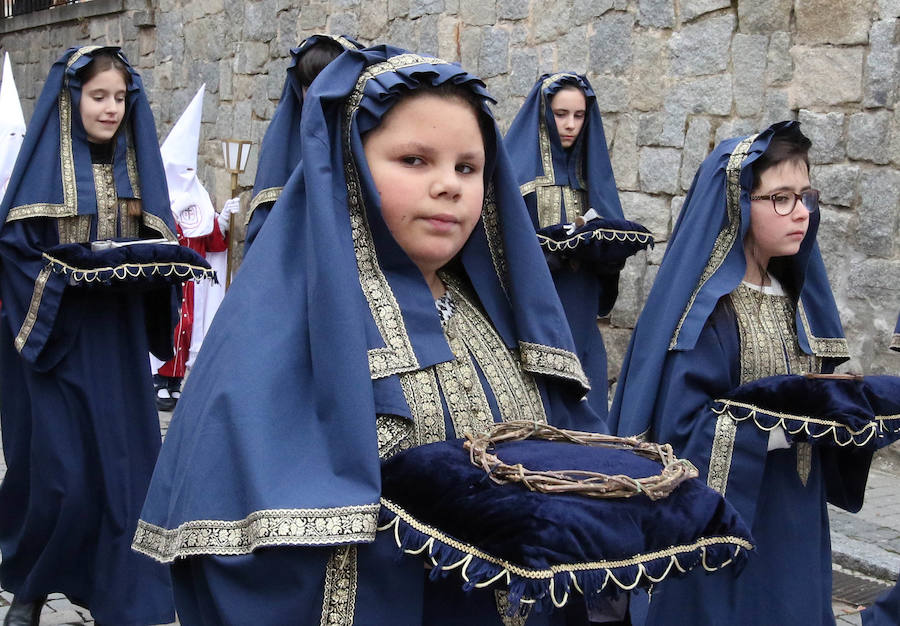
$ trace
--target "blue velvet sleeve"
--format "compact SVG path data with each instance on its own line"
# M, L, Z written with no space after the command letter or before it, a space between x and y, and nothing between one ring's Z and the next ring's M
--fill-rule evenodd
M63 332L70 324L56 324L66 285L66 278L50 270L42 257L43 250L56 244L58 237L53 219L36 218L5 223L0 231L0 258L2 262L2 281L0 287L5 315L11 326L10 330L15 340L15 347L23 359L39 371L49 371L64 355L66 350Z
M768 435L760 429L739 423L733 431L733 440L720 430L717 440L717 415L709 408L715 398L739 385L739 344L736 322L729 309L720 302L704 328L694 350L671 352L662 375L659 398L654 412L654 429L651 439L672 444L677 455L691 460L698 468L701 479L721 490L749 524L753 522L758 494L766 460Z

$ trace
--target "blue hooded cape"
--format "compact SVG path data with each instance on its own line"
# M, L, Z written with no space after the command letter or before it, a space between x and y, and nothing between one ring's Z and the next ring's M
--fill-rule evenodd
M361 135L376 126L401 94L420 85L459 84L487 101L483 83L454 64L385 46L346 52L327 67L308 92L301 127L303 164L293 173L269 216L274 227L262 230L256 252L248 256L215 319L174 416L149 490L134 548L164 562L190 555L239 555L263 546L321 546L372 542L381 493L376 415L391 414L410 421L423 406L412 407L403 382L429 366L454 359L437 317L432 294L418 269L389 234L364 157ZM597 431L598 419L580 399L587 387L559 301L551 296L551 280L494 124L486 138L486 192L482 218L457 259L487 315L507 347L519 351L523 370L534 376L554 424Z
M569 72L543 75L534 86L505 136L504 143L513 160L517 179L535 229L539 230L561 223L567 223L592 208L605 220L625 221L611 165L601 118L592 87L585 76ZM583 365L591 384L589 401L596 412L605 418L608 402L608 379L605 347L596 323L597 317L609 314L617 298L619 266L599 274L584 266L577 270L566 264L552 272L555 286L564 308ZM567 87L577 87L585 94L586 108L583 126L573 146L567 150L562 147L550 103L556 92ZM586 206L581 206L580 192L585 194Z
M741 344L735 312L720 300L739 286L747 269L743 243L749 227L752 164L765 152L776 132L790 128L796 122L780 122L756 135L725 140L702 162L684 204L650 295L636 326L622 368L609 420L616 433L671 443L676 452L694 463L705 481L722 493L750 526L758 548L740 577L691 577L658 586L651 597L649 623L666 623L662 616L678 616L679 623L721 623L736 614L748 623L834 623L830 604L831 568L826 501L854 511L861 505L871 453L801 444L785 449L768 450L768 432L750 421L738 423L720 419L713 409L716 400L741 386ZM772 259L768 268L797 306L794 323L800 352L817 357L826 372L848 357L847 345L816 241L819 213L810 213L807 233L796 255Z
M288 179L301 159L301 142L300 125L304 96L295 69L305 52L321 41L332 41L347 50L362 48L361 44L349 37L324 34L317 34L306 38L298 47L290 49L291 60L286 72L286 76L280 99L263 139L247 219L247 231L245 241L245 250L251 246Z
M53 65L35 109L0 210L0 298L0 352L3 449L8 469L0 488L0 585L25 603L58 591L90 610L98 622L129 624L167 623L175 619L167 570L131 552L129 543L160 446L159 424L147 360L148 349L164 359L170 355L180 287L147 272L128 273L127 280L112 281L108 275L119 268L106 267L80 271L80 279L61 269L60 259L47 254L66 246L96 260L86 243L97 239L98 221L107 218L118 233L116 221L125 214L122 198L141 198L141 223L129 222L141 237L175 239L173 222L154 123L141 80L116 48L71 48ZM91 152L79 112L81 85L77 72L99 51L113 52L126 66L131 76L123 119L112 154L113 188L95 189ZM61 246L56 246L72 224L89 226ZM121 256L153 243L113 250ZM178 246L160 244L155 250L178 251ZM98 284L79 284L88 273ZM98 212L98 192L105 201Z

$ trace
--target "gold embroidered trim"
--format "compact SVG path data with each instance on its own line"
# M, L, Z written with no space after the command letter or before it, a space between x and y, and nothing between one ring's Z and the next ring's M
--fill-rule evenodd
M509 598L509 590L494 590L495 602L499 615L504 626L525 626L532 607L524 603L520 603L518 612L514 612L510 615L511 604Z
M523 197L526 196L530 193L534 193L536 189L537 183L536 179L531 181L520 185L520 192Z
M493 424L493 416L484 391L477 374L470 360L464 343L455 333L449 344L458 358L451 361L437 364L435 369L440 387L443 393L454 429L454 436L461 437L466 433L479 434L486 433ZM450 324L454 324L452 318Z
M444 534L440 530L424 524L393 502L382 497L380 505L395 514L395 518L383 526L378 526L378 531L393 531L397 545L401 546L398 522L401 520L409 526L430 538L422 548L436 540L469 555L500 566L510 573L531 580L541 580L552 579L556 574L639 566L634 583L627 585L615 578L611 571L607 573L609 579L623 589L634 588L642 574L654 582L658 582L667 576L672 567L667 567L661 578L653 579L641 565L650 561L667 557L671 558L674 566L682 572L687 571L677 560L678 555L692 552L699 549L704 553L703 566L708 572L719 568L710 568L705 561L705 547L720 545L732 545L735 549L734 557L742 550L751 550L754 546L744 538L733 536L703 537L692 543L673 546L660 550L623 559L553 565L545 569L527 569L488 554L474 546L466 544ZM496 577L486 583L475 583L475 588L487 586L499 580L508 582L508 578ZM465 563L454 564L454 568L462 564L461 574L465 575L469 560ZM413 552L420 551L409 547L406 551ZM728 560L719 567L723 567L732 561ZM438 566L437 562L432 559L433 565Z
M797 469L798 475L803 486L807 486L809 476L811 471L812 457L812 445L808 442L797 442L795 446L797 458Z
M536 200L539 226L543 228L563 222L562 213L563 209L562 194L562 188L557 186L538 186L536 190Z
M829 338L824 338L816 337L811 333L810 326L802 301L799 301L798 306L802 324L810 346L815 355L821 358L850 358L849 348L847 340L843 337Z
M379 455L380 460L384 460L415 445L414 439L415 435L413 422L398 415L385 414L376 416L376 425Z
M523 369L528 372L559 377L577 382L586 390L590 390L590 384L583 370L577 355L572 352L553 347L527 342L519 341L520 356Z
M717 420L712 446L707 483L710 488L725 496L728 478L732 461L733 449L736 436L737 424L729 415L720 415Z
M584 214L584 208L586 199L584 191L576 190L569 186L563 186L561 189L563 200L565 215L565 222L570 223L574 222L575 218Z
M729 296L736 317L740 342L740 383L744 384L765 377L775 375L811 373L820 371L821 365L814 356L807 355L801 351L794 328L795 320L793 304L788 297L765 294L741 283Z
M78 202L76 184L76 180L71 123L72 110L71 97L68 88L63 88L59 95L60 139L60 156L63 196L63 203L69 210L71 215L78 215Z
M329 37L340 44L344 49L349 50L353 50L357 49L356 45L355 45L347 39L341 36L325 35Z
M317 509L274 509L257 511L240 520L199 520L186 522L173 529L167 529L139 520L132 545L133 549L158 561L166 563L178 558L194 555L237 555L248 554L259 547L280 545L313 546L370 542L374 540L379 505L364 505Z
M115 239L118 235L117 222L119 215L119 203L116 192L112 164L93 164L93 175L95 188L97 209L96 217L97 221L97 240Z
M256 208L263 204L276 202L282 192L284 186L267 188L262 190L254 196L250 203L246 217L245 224L249 224L252 215Z
M358 580L357 555L357 548L353 545L336 547L327 563L325 577L322 612L320 626L353 626L354 619Z
M440 384L457 436L470 432L477 435L490 429L494 423L491 409L472 361L480 368L497 404L501 420L521 419L546 423L546 418L538 389L534 381L503 342L483 313L473 303L473 296L453 277L440 273L456 305L456 313L449 319L445 332L450 346L456 358L452 361L438 364L436 368Z
M103 46L95 45L88 46L84 46L80 48L75 52L72 55L67 62L67 69L71 68L74 63L82 56L89 53L101 48Z
M91 227L93 219L93 215L77 215L67 217L57 218L56 222L57 226L59 242L61 244L82 243L90 241L90 237Z
M7 223L18 220L39 217L59 218L72 217L76 215L71 208L65 205L49 204L38 203L38 204L21 205L10 209L6 219Z
M17 351L21 353L36 322L44 291L52 270L45 266L40 272L36 280L30 304L23 323L15 339L14 343Z
M142 219L144 226L156 231L168 241L173 241L177 242L177 237L169 228L163 219L145 210L141 212Z
M493 182L491 182L486 192L482 212L482 222L484 226L488 245L495 271L499 279L501 285L508 298L509 292L508 278L509 274L501 231L499 214L497 210Z
M730 156L726 170L726 206L728 221L727 225L718 233L706 265L697 283L676 327L670 342L669 349L674 349L677 344L680 332L697 296L709 279L716 273L735 244L739 230L741 213L740 204L740 178L741 166L758 134L754 134L739 142Z
M415 434L414 446L445 440L446 436L443 408L440 397L440 391L433 366L422 370L398 374L402 389L413 418Z

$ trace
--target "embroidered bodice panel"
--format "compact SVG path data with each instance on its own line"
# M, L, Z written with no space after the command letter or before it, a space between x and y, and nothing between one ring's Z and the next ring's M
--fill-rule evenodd
M79 215L57 219L60 244L83 243L95 240L122 238L138 238L140 230L140 218L129 215L126 200L117 198L112 164L96 163L92 165L97 201L97 215ZM96 222L96 236L92 237L92 226Z
M576 190L569 186L550 185L535 187L537 211L540 227L543 228L561 223L572 223L576 217L582 216L587 210L586 194L584 190Z
M729 296L737 321L740 345L740 385L768 376L820 372L821 360L802 351L798 342L795 321L795 307L787 295L776 295L762 292L741 283Z
M456 282L448 281L447 296L435 304L442 317L444 334L454 355L452 360L419 370L398 375L414 421L394 415L379 415L377 419L380 457L385 458L410 447L461 436L468 431L474 434L485 432L497 421L530 420L546 424L546 416L538 387L531 375L523 370L518 351L508 349L478 305L475 298Z

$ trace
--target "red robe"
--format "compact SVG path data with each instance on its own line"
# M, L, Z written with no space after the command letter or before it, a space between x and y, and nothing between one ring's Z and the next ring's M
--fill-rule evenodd
M166 377L183 378L186 372L186 364L189 357L194 317L194 281L187 281L183 287L183 298L180 319L174 331L174 356L159 368L158 373ZM205 257L207 252L219 252L227 250L225 235L221 232L216 219L212 232L206 236L190 238L184 236L181 227L177 225L177 235L179 243L190 248Z

